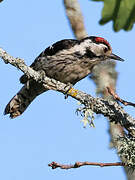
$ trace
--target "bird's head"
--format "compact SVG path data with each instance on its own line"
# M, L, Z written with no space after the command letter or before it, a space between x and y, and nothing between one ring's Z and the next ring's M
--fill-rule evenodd
M91 37L87 37L81 40L80 39L80 44L83 50L83 53L85 50L85 53L84 54L92 60L96 59L96 61L98 60L103 61L108 59L112 59L120 61L124 61L123 59L116 55L112 53L112 49L110 45L107 40L104 40L106 39L100 37L90 36Z

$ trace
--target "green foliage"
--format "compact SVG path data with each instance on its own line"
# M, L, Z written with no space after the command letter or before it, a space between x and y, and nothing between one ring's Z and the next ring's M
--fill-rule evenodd
M102 1L104 2L104 6L102 12L102 17L100 21L101 26L102 25L112 20L113 22L113 28L116 32L120 30L121 29L123 29L127 31L132 29L133 28L133 24L135 21L135 0L92 0L95 1Z

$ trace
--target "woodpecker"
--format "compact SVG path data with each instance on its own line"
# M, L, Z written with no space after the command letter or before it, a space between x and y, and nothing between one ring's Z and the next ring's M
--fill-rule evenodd
M104 61L111 59L122 61L125 61L118 56L112 53L112 49L108 41L101 37L90 36L80 40L66 39L57 42L45 49L35 60L30 67L37 71L44 71L46 75L51 78L55 79L66 84L71 83L69 84L75 85L79 81L84 78L91 73L93 67L98 64ZM30 104L36 97L42 93L48 91L43 88L42 84L38 83L32 79L28 79L28 78L25 74L20 78L20 82L24 85L20 90L10 101L7 105L5 109L4 114L10 114L10 118L14 118L22 114Z

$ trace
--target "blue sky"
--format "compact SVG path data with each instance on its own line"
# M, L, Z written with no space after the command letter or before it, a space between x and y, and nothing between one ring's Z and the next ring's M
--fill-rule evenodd
M83 167L78 169L64 170L57 169L53 170L46 165L52 161L56 161L60 163L73 163L77 161L108 162L115 162L119 161L115 151L109 148L108 122L102 115L95 116L95 124L96 128L83 128L83 124L80 122L81 118L74 113L78 107L77 101L69 97L66 101L63 95L57 92L50 91L38 97L29 107L22 116L12 120L7 116L3 115L4 108L8 102L22 86L19 82L19 78L22 74L21 72L10 65L5 65L1 59L0 64L0 80L1 84L0 111L0 179L9 180L40 180L44 179L59 180L70 180L86 178L92 179L96 179L100 178L105 180L112 179L126 179L121 167L107 167L103 168L95 167ZM38 1L16 0L4 0L0 5L1 28L0 29L0 47L4 48L8 52L15 57L23 58L29 66L40 52L53 43L59 40L67 38L74 38L67 19L62 1L56 1L52 0L46 1L42 0ZM112 44L113 52L125 59L124 63L118 62L116 68L119 74L117 85L117 91L120 96L129 101L135 102L134 83L134 69L135 65L134 54L134 29L129 32L122 31L115 33L112 29L112 21L103 27L98 24L101 15L102 3L89 1L79 0L84 17L86 28L89 35L101 36L105 38ZM78 89L82 90L95 96L95 84L87 78L86 78L74 86ZM125 110L134 116L134 108L126 106Z

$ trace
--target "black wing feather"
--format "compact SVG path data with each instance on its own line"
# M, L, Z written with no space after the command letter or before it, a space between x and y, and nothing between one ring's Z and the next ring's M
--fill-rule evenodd
M49 47L45 49L44 54L45 55L50 56L54 55L60 51L64 50L65 49L69 49L78 43L78 40L69 39L66 39L59 41L55 43L51 46L49 46Z

